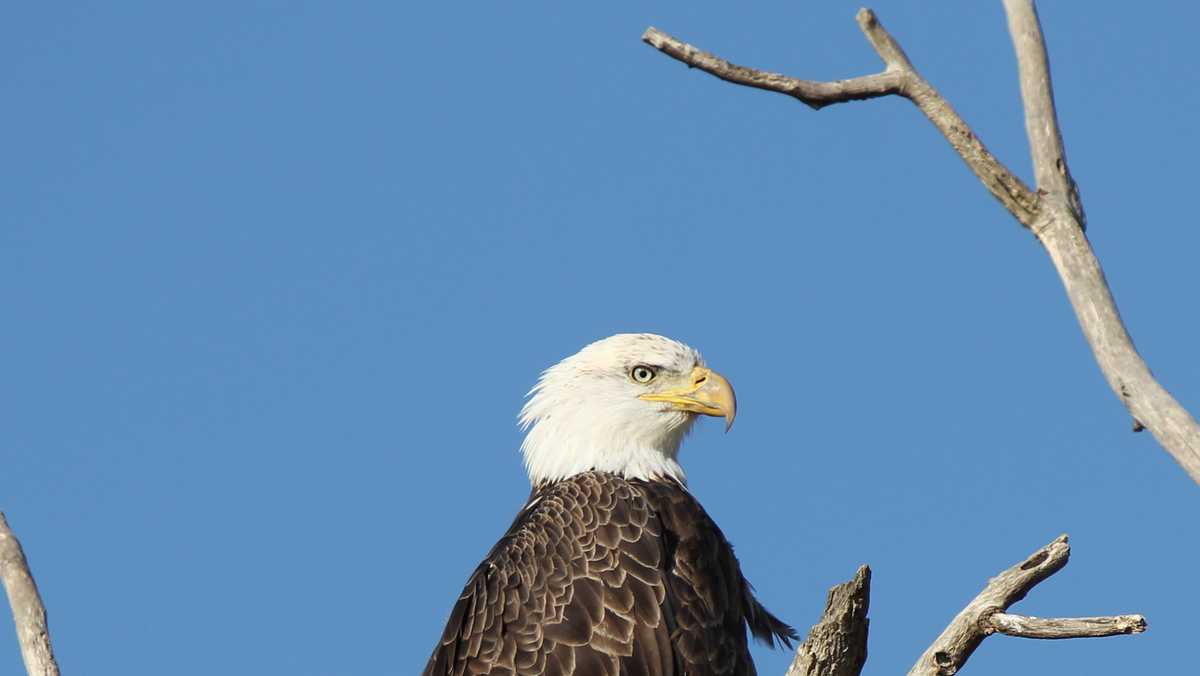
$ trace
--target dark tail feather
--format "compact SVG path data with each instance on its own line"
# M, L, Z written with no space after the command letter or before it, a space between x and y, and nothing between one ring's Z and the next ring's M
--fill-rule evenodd
M748 583L746 587L746 619L752 634L757 640L773 648L785 646L789 649L793 647L793 641L799 641L798 633L793 628L776 617L757 601Z

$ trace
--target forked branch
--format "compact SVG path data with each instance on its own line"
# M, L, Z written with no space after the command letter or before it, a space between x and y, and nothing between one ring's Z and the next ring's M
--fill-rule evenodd
M1200 425L1154 378L1132 341L1122 321L1104 275L1086 237L1083 205L1069 172L1055 108L1045 45L1033 0L1004 0L1014 46L1017 54L1026 121L1037 182L1036 191L1027 186L990 153L966 123L932 85L921 76L895 39L885 30L871 10L861 9L856 17L861 30L886 66L882 72L851 79L828 82L805 80L736 65L650 27L641 39L669 56L729 82L787 94L815 109L834 104L893 95L904 97L914 103L938 129L993 196L1024 226L1032 231L1046 249L1062 281L1083 332L1108 383L1134 419L1134 432L1146 428L1196 482L1200 484Z
M1108 617L1047 619L1008 614L1006 609L1022 599L1038 584L1067 565L1070 552L1067 535L1063 535L990 580L984 589L954 618L943 632L921 656L909 672L909 676L943 676L956 673L985 638L996 632L1018 637L1048 639L1099 637L1144 632L1147 626L1142 615L1127 615Z
M1009 607L1022 599L1038 584L1064 567L1068 561L1070 550L1067 536L1063 535L990 580L983 590L956 616L910 670L909 676L943 676L956 673L985 638L995 633L1025 638L1052 639L1101 637L1144 632L1147 625L1142 615L1076 618L1040 618L1006 613ZM813 626L803 644L798 649L786 676L857 676L864 666L867 654L868 611L870 590L870 570L862 565L853 579L830 589L822 619Z
M1038 195L999 162L972 132L966 123L940 94L919 74L898 43L885 29L870 9L860 9L856 17L860 28L886 66L882 72L852 79L826 82L804 80L736 65L681 41L651 26L642 36L643 41L671 57L730 82L781 93L794 97L816 110L829 105L892 95L901 96L913 102L939 130L991 193L1024 225L1031 228L1037 211Z

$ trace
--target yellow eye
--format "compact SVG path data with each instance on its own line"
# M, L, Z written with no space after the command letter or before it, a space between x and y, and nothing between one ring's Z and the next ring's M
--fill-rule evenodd
M651 367L644 365L637 365L631 370L630 375L635 382L644 384L653 380L656 375L656 371Z

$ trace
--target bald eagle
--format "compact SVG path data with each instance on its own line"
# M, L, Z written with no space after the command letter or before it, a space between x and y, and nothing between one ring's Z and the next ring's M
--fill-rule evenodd
M689 491L677 457L682 441L700 415L724 417L727 431L736 414L736 400L730 382L706 366L697 350L654 334L620 334L591 344L542 373L521 412L519 421L526 434L521 448L533 491L509 529L470 577L424 671L425 676L473 675L550 676L743 676L756 674L748 649L746 630L765 643L790 645L797 633L758 603L725 536Z

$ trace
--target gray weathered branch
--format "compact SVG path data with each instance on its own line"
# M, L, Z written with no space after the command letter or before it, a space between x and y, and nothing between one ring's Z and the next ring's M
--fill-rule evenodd
M868 620L871 569L863 564L850 581L835 586L829 591L825 609L819 622L811 628L805 640L797 649L796 655L787 672L787 676L858 676L867 658Z
M1017 55L1019 79L1026 119L1027 135L1030 141L1032 158L1037 186L1044 195L1068 198L1081 224L1084 220L1077 188L1068 170L1065 150L1058 124L1046 49L1035 7L1030 0L1005 0L1004 4L1008 19L1010 34Z
M989 581L985 588L954 618L943 632L920 657L910 671L908 676L944 676L957 673L985 637L997 632L1028 638L1072 638L1107 636L1143 632L1147 626L1141 615L1126 615L1113 617L1045 619L1011 615L1004 612L1012 605L1024 598L1032 588L1067 565L1070 552L1067 535L1063 535Z
M1084 233L1084 212L1075 183L1070 177L1056 115L1044 40L1032 0L1004 0L1018 62L1037 188L1033 191L991 154L966 123L913 66L895 39L884 29L870 9L859 10L856 21L886 66L882 73L832 82L803 80L735 65L650 27L641 39L669 56L730 82L787 94L816 109L836 103L895 95L909 99L926 115L985 186L1021 224L1030 229L1046 249L1061 278L1083 332L1107 381L1134 418L1134 430L1147 429L1196 482L1200 484L1200 425L1154 378L1125 329L1101 268Z
M23 659L29 676L58 676L59 670L53 655L47 623L46 612L20 543L10 529L4 514L0 511L0 575L10 603Z
M846 80L823 82L803 80L735 65L651 27L642 36L643 41L671 57L730 82L782 93L796 98L815 109L834 104L893 95L901 96L913 102L941 132L955 150L993 195L1020 221L1031 228L1037 211L1038 196L994 157L946 100L920 75L897 42L885 29L871 10L861 8L856 17L859 27L886 66L881 73Z
M1100 265L1084 233L1086 222L1078 190L1069 173L1057 118L1045 45L1033 0L1003 0L1017 57L1030 148L1043 206L1032 229L1049 254L1064 285L1079 322L1107 381L1134 418L1134 430L1148 429L1195 481L1200 484L1200 425L1157 381L1136 349L1122 321Z
M792 96L815 110L834 104L900 94L906 79L905 68L901 64L908 64L902 52L897 52L895 64L881 73L845 80L825 82L798 79L775 73L757 70L736 65L680 41L650 26L642 36L642 40L674 58L722 79L733 83L786 94Z
M1011 636L1024 638L1049 639L1103 637L1144 632L1146 628L1146 620L1140 615L1126 615L1106 617L1068 618L1042 618L1004 613L995 613L988 618L989 625L996 631Z
M983 590L956 616L910 670L909 676L944 676L957 673L985 637L998 633L1024 638L1051 639L1102 637L1144 632L1147 625L1142 615L1076 618L1040 618L1007 613L1008 608L1022 599L1038 584L1064 567L1068 561L1070 552L1067 535L1063 535L990 580ZM822 617L798 648L786 676L858 676L867 658L868 615L870 588L870 569L865 565L860 567L853 579L830 589Z

